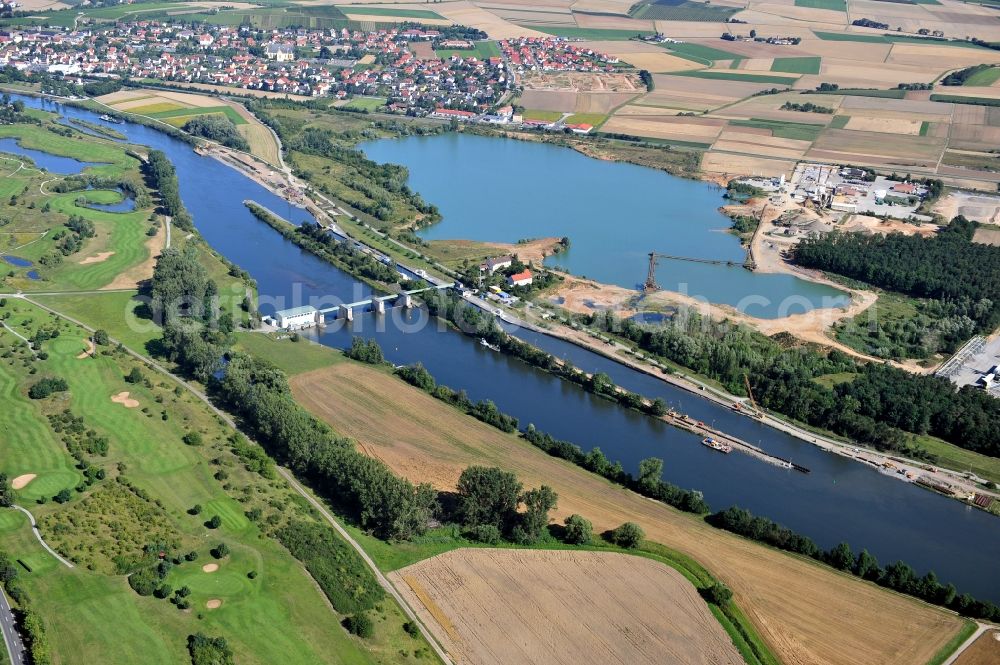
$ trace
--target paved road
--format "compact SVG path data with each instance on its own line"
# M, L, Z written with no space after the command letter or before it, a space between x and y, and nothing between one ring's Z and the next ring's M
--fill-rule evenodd
M12 665L25 665L25 648L20 636L16 630L14 616L7 598L2 588L0 588L0 625L8 655Z
M942 665L952 665L958 658L963 653L986 631L992 629L992 626L980 623L977 622L977 630L944 661L943 660Z

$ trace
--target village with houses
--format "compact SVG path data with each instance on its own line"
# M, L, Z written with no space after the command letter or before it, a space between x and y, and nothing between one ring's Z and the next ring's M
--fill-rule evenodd
M555 36L500 40L499 55L483 56L476 46L486 33L460 26L432 27L411 25L373 31L284 29L258 30L243 26L210 26L164 21L142 20L68 30L45 28L0 31L0 67L13 67L20 71L97 78L127 78L181 84L209 84L242 89L341 99L362 96L385 98L384 112L499 124L521 122L509 102L520 77L529 72L616 72L619 60ZM581 133L590 133L590 125L565 126L548 121L539 125Z

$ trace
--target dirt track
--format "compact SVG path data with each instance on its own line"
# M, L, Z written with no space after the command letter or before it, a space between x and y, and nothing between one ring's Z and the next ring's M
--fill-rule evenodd
M479 665L507 663L574 664L588 662L640 664L738 664L743 662L731 641L692 585L673 569L649 559L615 553L576 551L464 549L441 554L388 575L457 662Z
M639 523L651 539L691 555L733 588L737 601L786 665L810 664L909 665L928 661L960 627L960 621L953 616L815 564L715 530L698 519L636 495L568 463L548 456L526 443L468 417L391 376L363 366L347 363L293 377L292 388L295 399L344 435L357 439L366 453L378 456L398 473L414 481L426 481L441 489L453 489L461 470L471 464L497 465L517 473L526 486L551 485L559 495L557 520L576 512L590 519L598 532L629 520Z

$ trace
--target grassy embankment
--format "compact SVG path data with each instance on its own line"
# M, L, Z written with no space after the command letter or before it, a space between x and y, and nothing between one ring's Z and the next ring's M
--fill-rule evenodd
M648 538L695 559L735 590L737 604L751 616L763 639L781 659L794 658L804 644L818 661L884 662L893 658L922 663L939 650L963 624L956 617L829 569L814 562L752 543L712 528L699 519L642 498L566 462L547 455L513 435L507 435L467 417L383 372L351 363L292 377L295 398L342 433L354 437L368 454L375 455L410 480L431 482L440 489L452 489L462 468L471 464L496 465L517 473L526 486L551 485L560 495L555 518L578 512L592 521L599 532L630 520L640 523ZM424 544L433 552L448 547L432 534ZM404 560L399 554L391 566Z
M5 548L32 568L22 578L36 608L44 615L53 649L62 662L175 663L186 660L185 636L198 631L226 637L241 663L364 663L392 657L415 663L427 659L426 650L402 631L402 614L387 600L373 613L377 635L364 643L348 635L314 583L278 542L264 536L290 519L314 520L287 485L248 471L227 445L229 432L201 402L127 356L99 346L97 357L77 358L85 346L84 331L22 301L9 300L2 312L11 314L6 323L26 336L39 326L59 330L60 335L41 344L47 359L32 360L21 342L8 331L0 332L0 346L17 348L0 366L0 382L7 407L0 414L0 430L13 435L1 437L3 471L12 476L35 472L39 476L19 493L19 500L33 510L49 543L79 564L70 571L40 549L21 514L3 510L0 520ZM153 534L173 544L175 553L198 552L198 560L175 567L165 581L174 588L189 586L192 611L181 611L165 600L138 596L115 570L112 553L136 554ZM109 477L74 495L69 502L36 504L36 500L76 486L81 477L46 417L67 409L84 418L85 427L110 441L107 456L88 455ZM27 386L45 375L66 379L70 390L42 400L28 400ZM143 501L115 491L121 476L150 496ZM139 404L133 409L111 402L110 397L126 390ZM140 367L149 382L128 383L122 378L134 367ZM208 551L222 541L230 547L231 555L217 560ZM185 445L181 438L192 431L201 434L203 445ZM203 525L210 515L222 516L222 526L215 531ZM253 508L262 512L255 522L244 515ZM205 607L211 598L223 601L218 610ZM205 563L218 563L218 572L201 571ZM187 512L197 503L204 507L199 516ZM136 504L144 517L137 522ZM412 657L414 646L423 656Z

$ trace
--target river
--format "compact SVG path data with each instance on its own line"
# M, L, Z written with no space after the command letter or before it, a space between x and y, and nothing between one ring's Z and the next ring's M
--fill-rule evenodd
M660 259L655 278L661 287L715 303L728 304L753 317L772 318L846 304L851 300L842 291L785 274L750 273L741 267L746 255L737 237L727 231L732 222L717 209L726 202L719 187L645 167L593 159L566 147L512 139L450 133L440 135L377 140L360 146L371 160L405 165L409 170L408 186L439 207L443 220L418 232L426 240L457 239L506 242L535 237L570 237L570 249L544 262L580 276L632 289L645 283L649 251L671 255L735 262L734 266Z
M815 539L824 548L846 540L856 549L867 547L883 564L902 558L922 573L930 569L962 590L1000 603L1000 530L997 518L880 473L864 465L821 450L642 373L565 342L526 331L517 334L589 371L607 371L619 384L652 397L659 396L677 409L812 469L809 475L781 469L735 452L725 456L701 446L697 437L600 399L568 383L480 346L476 341L428 321L425 310L393 310L383 318L359 314L351 327L336 325L310 333L319 343L338 348L348 347L352 335L377 338L388 360L398 364L421 361L442 383L464 390L474 399L491 398L502 410L557 437L576 442L585 449L597 446L634 473L640 459L654 455L664 459L664 479L682 486L702 490L714 510L736 504L771 518ZM145 126L128 123L115 126L133 141L165 151L177 169L181 194L203 236L213 247L248 271L257 281L264 311L304 304L339 303L365 299L371 290L350 276L298 248L249 213L242 202L249 198L300 222L310 217L218 160L197 155L187 145ZM94 120L97 115L69 107L59 109L68 116ZM53 103L23 97L30 106L54 109Z

